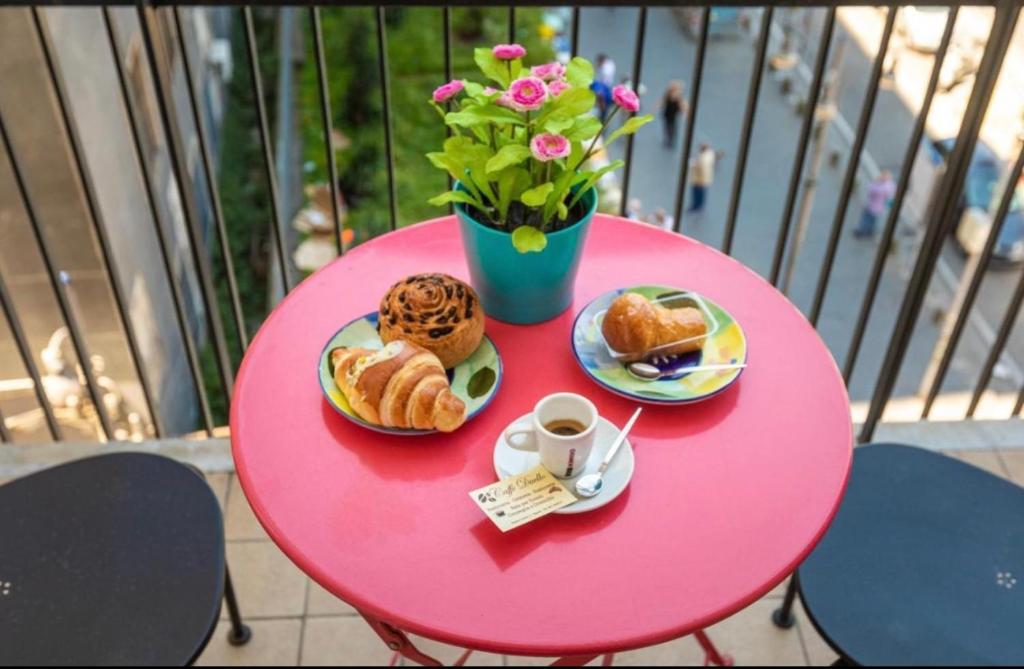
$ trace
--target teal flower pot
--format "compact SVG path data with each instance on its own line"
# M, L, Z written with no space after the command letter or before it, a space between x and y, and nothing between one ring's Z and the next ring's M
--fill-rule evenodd
M479 295L487 315L511 324L533 324L552 319L568 309L573 299L575 279L592 217L597 207L597 191L593 188L583 196L586 214L578 221L566 228L547 234L547 246L540 252L520 253L513 246L510 233L487 226L472 218L461 204L455 206L473 287Z

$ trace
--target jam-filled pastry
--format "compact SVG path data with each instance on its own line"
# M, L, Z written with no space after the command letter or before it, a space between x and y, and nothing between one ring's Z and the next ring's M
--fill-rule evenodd
M485 317L477 293L468 285L446 274L422 274L408 277L391 287L381 302L379 312L379 334L384 343L400 340L412 342L434 353L446 369L454 367L469 357L478 347L483 336Z
M444 432L454 431L465 422L467 410L464 402L452 392L443 366L434 354L414 344L403 341L393 341L378 351L362 348L337 348L330 352L334 380L358 416L373 424L396 428L435 429Z
M614 300L606 313L601 327L603 335L610 348L623 355L624 361L631 362L642 359L653 348L665 346L657 352L667 355L680 354L700 349L703 344L703 337L707 332L707 325L700 310L694 307L668 308L651 302L644 296L634 293L623 293ZM678 342L676 346L667 346Z

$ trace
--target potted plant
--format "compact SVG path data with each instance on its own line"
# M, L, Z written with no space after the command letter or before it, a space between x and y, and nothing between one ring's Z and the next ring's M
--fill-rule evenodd
M615 86L603 121L592 113L596 105L593 65L584 58L575 58L567 65L557 62L526 68L521 62L527 51L517 44L475 49L475 62L495 87L464 80L451 81L435 90L431 102L451 132L441 151L427 154L430 161L453 177L454 188L430 200L433 205L454 204L472 281L489 315L510 323L536 323L555 317L571 305L576 274L590 222L597 207L596 183L603 175L624 165L620 159L597 170L587 170L588 159L600 148L600 139L619 109L632 115L604 140L604 148L622 136L632 134L652 118L635 116L640 104L635 92L624 86Z

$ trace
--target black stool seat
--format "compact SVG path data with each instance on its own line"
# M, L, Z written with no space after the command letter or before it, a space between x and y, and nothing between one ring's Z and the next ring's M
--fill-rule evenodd
M224 591L225 567L222 518L217 501L206 482L193 470L165 457L138 453L116 453L73 462L0 486L0 665L186 665L197 659L215 628Z
M946 456L903 445L881 444L856 448L849 488L833 525L814 552L797 571L800 593L813 625L846 661L862 665L1024 665L1024 490L982 470Z

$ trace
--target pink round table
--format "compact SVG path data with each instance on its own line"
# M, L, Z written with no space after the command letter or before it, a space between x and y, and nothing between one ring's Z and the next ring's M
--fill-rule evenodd
M571 662L668 641L703 629L754 602L791 573L823 535L840 502L851 463L852 433L847 394L833 359L814 329L780 293L740 263L688 238L619 218L597 216L589 236L572 308L552 321L528 327L486 322L504 362L504 384L487 410L453 434L403 438L372 433L338 416L321 395L316 372L322 347L344 323L374 310L389 285L408 274L440 271L468 279L456 222L451 216L407 228L365 243L306 280L273 312L251 344L240 371L231 416L233 453L240 482L257 517L278 546L315 581L359 610L390 647L418 659L403 630L465 648L516 655L565 656ZM704 293L727 309L746 330L750 367L729 390L705 402L686 406L648 406L630 436L638 465L629 489L615 502L585 515L551 515L504 535L487 520L467 493L496 480L491 456L499 431L552 391L587 394L610 421L622 426L636 404L599 388L576 364L569 346L573 317L592 299L610 289L643 283L672 285Z

